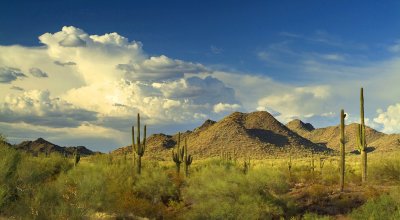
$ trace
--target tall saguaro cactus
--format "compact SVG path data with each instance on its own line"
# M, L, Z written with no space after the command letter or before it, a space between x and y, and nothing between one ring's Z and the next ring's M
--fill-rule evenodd
M178 139L177 146L172 149L172 155L173 161L174 161L176 165L176 169L178 174L180 173L180 166L181 164L184 160L184 156L185 152L184 148L180 148L180 131L178 134Z
M357 138L358 150L359 150L361 154L361 158L362 162L361 162L362 182L366 183L367 178L367 154L366 149L367 151L366 134L364 118L364 103L363 88L361 88L360 93L360 110L361 124L358 125L358 131Z
M189 174L189 167L192 163L193 159L192 155L188 154L187 147L187 140L185 137L184 153L184 165L186 178Z
M345 115L343 108L341 111L340 122L341 120L340 129L340 157L341 155L340 162L340 191L343 192L344 188L345 167L345 121L346 113Z
M138 112L137 119L137 134L136 145L135 142L134 126L132 126L132 148L134 152L134 155L137 175L141 173L141 158L143 157L146 147L146 125L144 125L144 135L143 140L141 143L140 136L140 115Z
M74 166L76 167L78 164L80 160L80 154L78 150L78 148L75 149L74 158Z

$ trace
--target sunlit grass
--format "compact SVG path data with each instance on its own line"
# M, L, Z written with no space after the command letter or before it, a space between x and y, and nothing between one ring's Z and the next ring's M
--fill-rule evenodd
M338 168L339 157L314 154L308 157L300 157L292 156L290 171L288 166L289 158L284 157L259 160L250 160L250 167L246 174L244 167L244 158L234 159L227 161L217 157L194 161L190 169L190 175L187 179L183 173L177 175L173 161L155 161L144 159L142 173L139 177L135 172L132 155L96 155L82 158L78 166L73 167L73 158L65 158L57 154L35 157L1 146L0 155L0 216L28 219L84 219L97 216L130 217L138 216L154 218L175 219L240 219L299 218L304 215L304 219L329 219L323 208L319 212L319 206L325 206L328 199L329 204L344 210L355 201L365 204L351 213L352 218L362 219L375 208L389 218L398 216L399 205L398 194L399 190L393 187L399 184L400 160L400 153L369 153L368 184L361 184L359 155L347 154L346 158L345 195L340 195L338 184L339 175ZM346 216L350 211L343 211Z

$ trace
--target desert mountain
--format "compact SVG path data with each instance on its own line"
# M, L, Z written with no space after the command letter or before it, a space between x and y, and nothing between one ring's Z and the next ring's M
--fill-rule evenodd
M339 141L340 137L340 130L339 126L332 126L324 128L311 129L307 129L303 126L308 124L297 119L285 124L288 128L297 133L303 137L315 143L323 144L330 148L335 150L339 150L340 145ZM400 148L400 135L398 134L390 135L382 133L371 128L366 125L366 138L368 146L371 147L371 150L382 151L387 151ZM357 149L356 144L357 139L358 125L355 123L353 123L345 126L345 131L346 147L346 151L353 151Z
M239 157L250 156L253 158L261 158L280 153L296 152L329 151L326 147L318 145L302 137L289 129L278 121L270 114L264 111L245 113L235 112L228 116L217 122L210 120L205 121L201 126L191 131L187 131L181 134L182 143L185 138L187 138L189 153L199 158L219 155L223 152L235 152ZM178 135L154 134L147 139L147 147L145 155L153 157L165 158L170 156L171 153L170 148L174 147L177 143ZM120 153L127 150L129 151L130 147L120 148L113 153Z
M75 151L76 148L80 154L84 156L87 155L91 155L96 153L92 151L83 146L71 147L62 147L47 141L46 140L42 138L38 138L37 140L33 141L24 141L19 144L15 145L14 144L14 148L20 150L28 152L36 155L40 153L50 153L57 152L63 155L65 154L69 156L69 155L73 155Z
M305 123L298 119L295 119L285 125L291 130L294 131L300 135L304 135L302 134L310 132L314 130L316 130L315 129L312 124L308 123Z

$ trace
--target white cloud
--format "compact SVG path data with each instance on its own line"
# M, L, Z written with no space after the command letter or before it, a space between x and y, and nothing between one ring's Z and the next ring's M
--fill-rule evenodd
M375 119L374 117L374 122L378 123L383 125L383 130L381 131L388 133L399 133L400 131L400 103L396 103L398 104L391 105L387 107L386 111L379 109L377 110L378 115Z
M213 110L215 113L230 112L237 111L241 106L238 104L221 103L217 103L219 104L214 105Z
M80 37L73 34L68 34L70 35L66 35L64 39L59 42L59 45L65 47L84 47L86 46L86 42L80 38Z
M110 129L127 134L134 121L134 115L140 111L144 123L150 124L149 128L163 127L171 130L183 124L199 124L207 118L214 118L213 106L219 102L238 104L234 90L225 85L222 81L210 76L202 76L210 71L201 64L170 58L164 55L156 56L149 56L143 51L141 42L130 41L126 38L115 33L100 35L90 35L78 28L72 27L64 27L59 32L42 34L39 39L46 47L0 46L0 66L14 66L24 72L29 72L34 75L39 76L49 75L45 81L37 77L30 77L23 81L13 81L14 88L24 88L27 92L20 95L21 91L4 86L0 91L0 97L5 98L3 115L8 114L7 123L24 123L32 127L39 126L45 126L53 129L70 128L75 129L88 121L89 125ZM23 110L18 106L27 106L30 104L34 105ZM48 93L38 92L43 89L48 89ZM34 97L33 91L37 91L39 97ZM79 120L73 115L85 117ZM46 110L46 105L53 106ZM60 99L51 98L51 95ZM76 138L82 137L78 134Z
M211 76L204 77L204 79L196 76L193 77L185 78L178 80L170 82L154 83L151 85L155 88L159 89L162 94L167 98L180 99L190 98L194 103L199 104L215 104L220 102L224 102L231 103L237 102L233 88L228 87L220 80Z
M139 63L135 62L132 62L128 64L119 64L115 67L125 73L125 78L131 80L159 81L162 80L169 80L183 77L185 73L195 73L204 71L208 71L203 65L194 63L186 62L179 60L173 60L163 55L158 57L151 57Z
M275 110L281 114L278 118L283 121L286 122L294 118L306 117L306 118L314 116L316 114L325 114L324 108L321 105L325 100L329 98L331 92L330 87L326 86L315 86L313 87L299 87L293 88L288 91L284 92L280 91L281 92L275 94L269 95L258 100L258 109L265 108L269 108Z
M48 91L31 90L33 91L28 91L18 96L11 95L6 97L5 102L0 104L0 121L5 122L23 122L31 124L42 125L50 127L76 127L80 125L84 122L96 120L96 114L97 113L78 108L58 98L51 98Z

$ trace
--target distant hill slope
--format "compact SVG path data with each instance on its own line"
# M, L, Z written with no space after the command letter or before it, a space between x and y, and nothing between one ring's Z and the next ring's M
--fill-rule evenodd
M302 137L289 129L278 121L270 114L264 111L245 113L235 112L228 116L217 122L210 120L205 121L201 126L192 131L188 131L181 134L181 140L187 138L189 151L193 155L201 158L220 155L223 152L236 152L239 157L250 156L253 158L263 158L278 153L290 151L295 154L296 152L329 151L329 149L316 144ZM150 136L147 140L147 147L145 155L157 158L169 158L171 153L170 149L176 145L178 134L173 135L157 134ZM125 151L130 151L130 147L126 147L115 150L113 153L121 153Z
M305 123L297 119L285 124L288 128L297 133L303 137L315 143L319 143L324 144L328 147L335 150L339 150L340 146L339 140L340 138L340 130L339 126L332 126L323 128L313 129L309 129L305 128L306 123ZM398 134L388 135L375 130L367 126L366 129L366 135L367 145L373 149L377 151L388 151L393 150L400 149L400 135ZM353 151L357 149L356 144L356 137L358 130L358 125L355 123L351 123L353 124L346 125L345 129L346 145L346 151Z
M69 156L74 154L75 150L78 149L78 151L82 156L86 156L95 154L97 152L94 152L90 150L83 146L71 147L62 147L47 141L46 140L42 138L38 138L37 140L33 141L24 141L19 144L12 146L16 149L28 152L36 155L40 153L50 153L57 152L63 155L65 154Z

